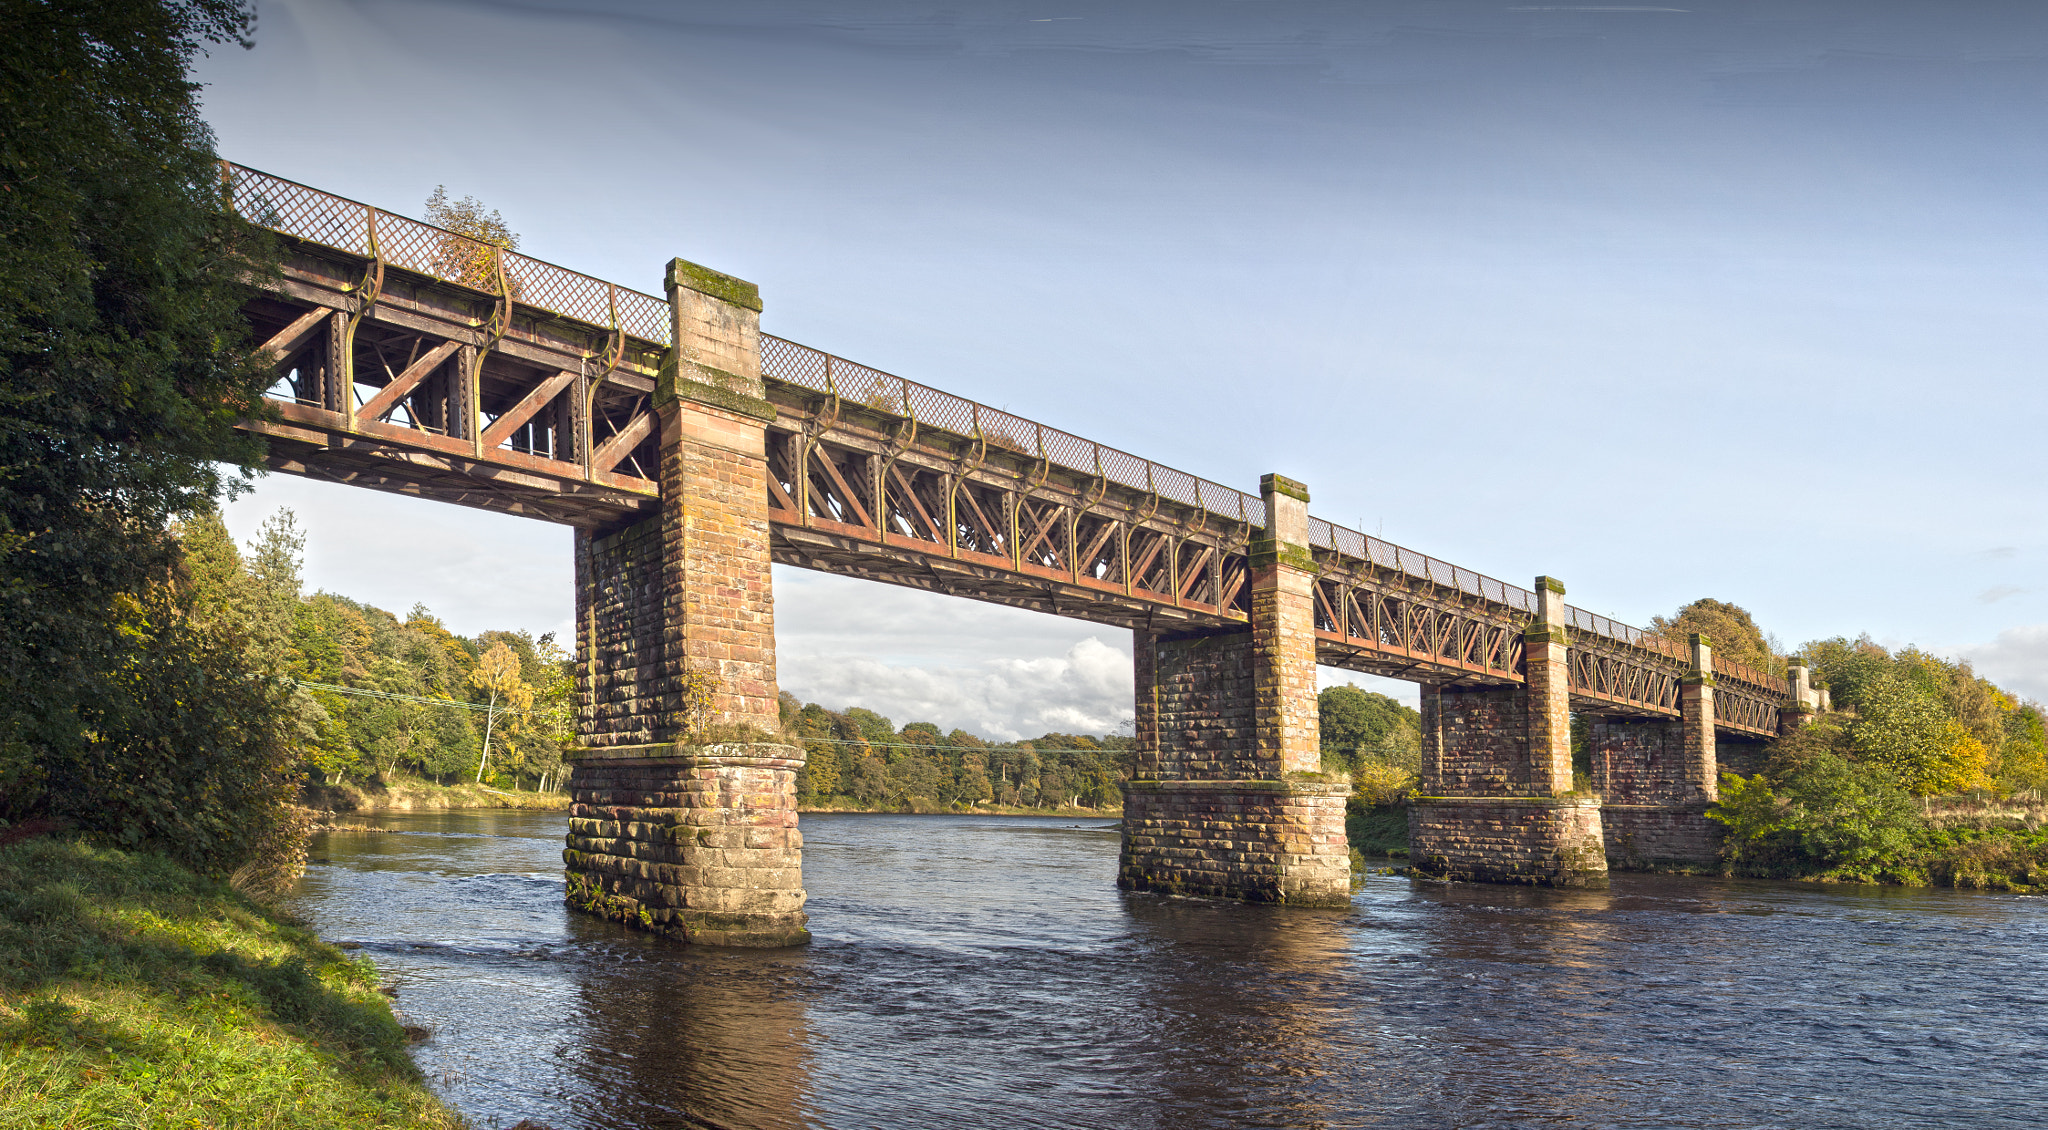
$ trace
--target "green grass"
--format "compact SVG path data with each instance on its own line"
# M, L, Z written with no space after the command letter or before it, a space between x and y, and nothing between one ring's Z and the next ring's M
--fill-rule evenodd
M1406 857L1408 848L1408 810L1404 805L1367 805L1353 800L1347 804L1345 824L1351 848L1364 856L1387 857Z
M40 837L0 849L0 1128L171 1127L459 1127L462 1122L433 1096L405 1051L406 1036L379 990L376 970L366 959L352 960L272 910L214 881L203 879L161 858Z

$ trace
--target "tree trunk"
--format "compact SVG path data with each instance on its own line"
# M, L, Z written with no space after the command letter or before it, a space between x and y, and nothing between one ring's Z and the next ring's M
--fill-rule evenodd
M483 741L482 754L476 778L476 783L480 784L484 770L488 763L490 745L495 719L495 705L497 694L493 689L487 713L487 726Z

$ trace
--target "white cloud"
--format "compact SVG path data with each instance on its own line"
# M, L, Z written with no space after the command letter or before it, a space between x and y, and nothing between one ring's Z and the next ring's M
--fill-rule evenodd
M1981 674L2009 690L2038 701L2048 701L2048 624L2035 624L2012 628L2001 632L1989 643L1958 649L1958 654L1971 662Z
M809 654L781 660L779 676L782 687L803 699L838 709L859 705L883 714L899 726L916 721L932 722L944 730L960 728L990 739L1011 740L1052 732L1101 734L1112 732L1133 716L1132 662L1128 654L1093 636L1073 644L1061 655L993 658L965 667L894 665L863 656Z
M1985 590L1979 594L1978 599L1984 603L1995 603L2010 597L2027 593L2027 589L2020 587L2008 585L1998 585Z

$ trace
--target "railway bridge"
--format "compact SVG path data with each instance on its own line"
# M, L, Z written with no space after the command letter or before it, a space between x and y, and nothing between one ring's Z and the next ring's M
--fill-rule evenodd
M756 285L677 258L657 298L244 167L222 167L237 212L285 237L285 268L246 305L254 339L276 365L275 415L241 425L266 439L273 470L562 523L575 529L578 727L566 862L572 903L701 944L783 945L807 938L794 779L804 752L779 734L771 562L860 577L1130 629L1135 653L1137 755L1126 795L1120 886L1317 906L1349 903L1344 782L1321 773L1316 698L1317 664L1414 681L1422 687L1423 791L1410 811L1414 870L1449 878L1570 885L1603 882L1610 861L1712 859L1717 760L1774 736L1817 706L1800 667L1783 679L1714 657L1709 639L1668 640L1570 606L1554 577L1521 588L1314 517L1307 486L1274 473L1252 495L762 332ZM1574 788L1571 717L1589 718L1590 787Z

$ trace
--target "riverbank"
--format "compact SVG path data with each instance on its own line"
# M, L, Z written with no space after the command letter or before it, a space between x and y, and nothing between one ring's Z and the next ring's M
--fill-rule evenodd
M0 849L0 1127L181 1126L457 1128L463 1123L434 1096L406 1052L408 1040L427 1033L400 1027L367 959L351 960L275 910L162 859L40 837Z
M303 804L319 813L357 813L470 809L510 809L567 810L572 800L567 792L522 792L501 790L467 782L449 787L422 781L401 781L383 785L307 784L303 792Z
M2032 893L2048 890L2048 804L1950 797L1927 800L1918 811L1903 810L1881 813L1850 807L1801 824L1770 808L1763 819L1744 822L1739 811L1722 860L1704 864L1636 868L1659 873L1769 879L1801 882L1950 888ZM1351 848L1365 857L1407 857L1407 808L1396 805L1366 806L1354 801L1347 810L1346 828Z

